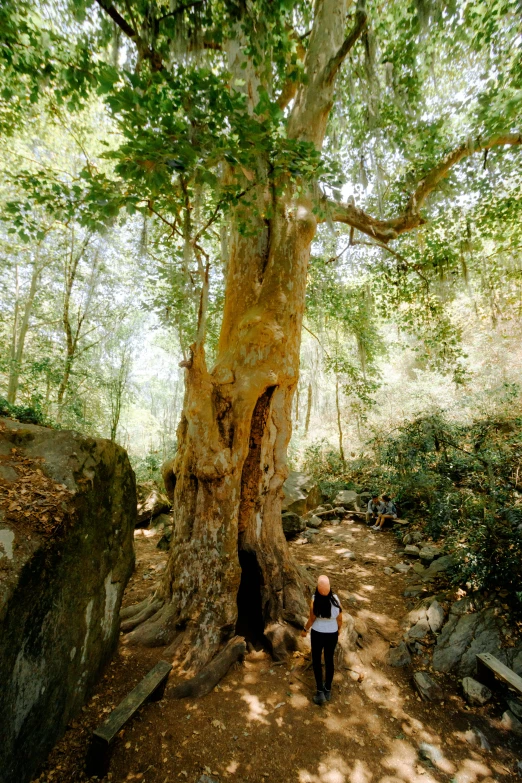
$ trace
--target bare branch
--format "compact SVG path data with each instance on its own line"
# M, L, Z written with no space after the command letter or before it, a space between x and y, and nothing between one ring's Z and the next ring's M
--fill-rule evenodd
M368 18L364 9L361 7L356 10L354 25L352 29L335 56L331 58L326 67L324 78L327 83L331 83L334 79L342 64L351 50L357 42L367 26Z

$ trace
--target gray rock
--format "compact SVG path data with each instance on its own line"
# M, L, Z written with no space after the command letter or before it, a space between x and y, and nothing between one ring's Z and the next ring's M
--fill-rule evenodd
M354 561L357 559L355 553L351 551L347 551L347 552L342 553L342 558L345 559L349 560Z
M481 706L487 702L492 697L492 693L487 687L471 677L465 677L462 681L462 685L465 698L471 704Z
M172 526L164 529L163 533L156 546L159 549L166 552L170 551L171 542L172 540L173 530Z
M136 527L147 527L152 520L161 514L167 514L170 510L171 504L166 494L163 492L155 481L148 481L137 484L137 516Z
M413 585L409 587L403 592L403 597L416 597L420 595L423 591L423 586L417 585Z
M453 603L450 609L450 615L460 616L474 612L476 609L475 603L473 599L469 597L467 597L457 601Z
M54 535L46 535L31 502L27 504L26 528L12 527L8 517L2 521L3 551L0 546L0 705L0 777L3 783L28 783L53 746L85 702L114 651L119 637L119 612L122 595L134 565L133 534L136 518L136 492L135 479L125 450L110 441L82 437L76 433L0 419L5 429L0 434L0 453L6 453L2 446L15 447L22 457L37 460L37 468L55 483L53 491L58 493L57 507L64 520ZM41 480L35 471L35 484Z
M508 705L509 709L517 718L522 719L522 702L517 700L518 701L512 700L508 700Z
M384 567L383 572L387 575L392 575L394 574L394 570L391 568L387 566L388 567Z
M423 537L422 533L418 531L414 531L416 532L411 533L411 537L412 543L416 544L422 541Z
M287 540L295 537L306 528L306 522L298 514L291 512L282 512L282 521L283 531Z
M321 527L323 523L323 521L321 518L314 514L312 514L312 515L306 518L306 525L311 528L317 529Z
M522 777L522 760L518 760L515 765L515 769L520 777Z
M173 520L171 516L167 514L160 514L154 519L152 531L158 534L169 528L172 528L173 524Z
M417 546L412 544L409 544L405 546L404 550L404 554L407 556L417 558L419 557L420 550Z
M503 637L495 607L490 607L473 612L474 603L467 598L452 605L448 621L443 627L433 654L433 665L435 670L446 672L454 671L462 677L475 675L476 669L476 654L488 652L494 655L503 663L513 668L513 664L518 658L522 650L522 644L518 643L514 648L503 648Z
M438 547L431 545L424 545L420 550L419 556L424 562L430 563L441 556L441 551Z
M408 649L404 641L402 641L398 646L389 650L387 654L386 661L387 664L393 667L403 667L411 664L412 659Z
M300 516L304 515L308 511L314 509L321 503L322 495L320 488L316 481L307 475L301 472L291 471L283 485L283 492L282 511L292 512Z
M333 509L334 515L335 513L338 517L342 518L344 517L346 513L346 509L343 507L336 507Z
M0 465L0 478L7 482L11 483L17 480L19 476L18 472L12 466L4 465Z
M351 490L340 490L336 495L333 501L333 506L340 506L349 507L356 505L358 496L356 492ZM351 510L356 510L355 508Z
M434 700L441 700L443 696L442 690L438 683L424 671L414 673L413 678L414 684L417 690L423 699L431 701Z
M405 627L410 627L416 624L420 620L425 620L427 617L427 609L423 602L422 604L409 612L405 619Z
M403 545L406 545L414 543L413 542L412 535L409 533L407 533L403 536L402 541Z
M427 636L430 631L430 627L427 619L420 619L416 624L409 629L408 633L409 639L423 639Z
M433 561L423 574L423 581L429 581L442 576L453 567L455 560L450 554L439 558Z
M443 760L444 757L440 749L435 746L428 743L422 742L419 747L419 753L422 758L428 760L435 765L439 762Z
M397 564L393 566L394 570L400 573L406 573L410 570L410 566L408 564L402 563L397 563Z
M503 713L501 721L501 726L505 729L517 735L518 736L522 736L522 723L509 709Z
M204 774L198 779L197 783L218 783L218 781L214 778L212 778L205 774Z
M439 604L437 600L434 600L430 605L427 611L427 619L431 629L433 633L438 633L443 626L444 618L444 611L443 607Z
M412 567L414 572L418 575L421 576L425 573L425 567L418 561L414 563Z
M483 732L476 728L472 728L464 733L465 740L471 745L478 747L486 751L490 751L491 747L486 737Z

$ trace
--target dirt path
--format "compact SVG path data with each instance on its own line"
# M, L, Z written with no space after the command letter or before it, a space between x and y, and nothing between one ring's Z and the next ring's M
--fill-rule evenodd
M321 709L310 702L315 687L308 659L300 653L284 664L274 664L264 652L249 654L244 664L237 664L211 694L198 701L172 701L167 696L161 702L145 706L124 731L115 749L107 780L164 783L179 781L196 783L204 773L214 780L235 783L425 783L436 781L471 783L514 780L514 757L505 737L488 717L495 712L495 705L470 710L459 695L456 683L448 679L440 681L448 696L443 703L422 702L411 687L412 668L396 669L384 663L389 644L402 638L401 621L409 606L403 595L407 582L403 574L386 575L383 569L398 561L393 533L374 534L363 525L346 521L340 526L323 528L309 545L291 544L296 557L315 575L326 572L346 611L354 617L361 647L353 656L352 670L336 671L332 702ZM144 651L121 647L96 693L52 753L39 783L81 783L89 733L160 657L161 650ZM148 593L165 564L166 554L156 549L157 538L136 538L138 566L127 591L125 603L134 603ZM469 729L480 728L495 751L489 752L469 743ZM440 757L434 764L418 755L421 742L440 748ZM348 551L355 553L356 561L347 558Z

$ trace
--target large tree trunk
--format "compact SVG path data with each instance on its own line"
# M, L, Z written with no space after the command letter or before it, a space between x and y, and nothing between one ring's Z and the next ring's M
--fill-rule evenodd
M312 199L289 188L284 196L275 197L267 184L257 185L258 217L250 219L248 237L232 229L227 270L224 313L216 364L209 372L201 342L196 343L186 367L186 393L175 458L163 468L165 483L173 498L174 531L170 559L158 602L138 606L126 615L125 628L136 625L127 638L130 643L169 644L184 670L200 670L235 632L259 642L262 634L277 658L296 645L295 629L301 627L307 611L306 574L292 561L283 533L281 519L282 486L287 474L286 452L291 432L292 399L298 378L301 333L310 245L316 229ZM290 136L321 146L333 95L333 70L339 61L334 57L343 43L347 4L338 0L325 0L318 5L306 61L307 81L298 89L288 131ZM256 95L255 77L245 69L246 93ZM260 217L271 213L270 221Z
M169 644L176 638L177 654L192 668L199 669L236 630L256 642L263 634L277 656L296 643L286 624L300 628L307 610L306 580L290 557L281 522L281 488L287 474L286 451L291 432L291 406L299 368L300 341L310 243L316 226L309 200L292 201L288 195L278 206L264 243L234 234L227 278L225 313L216 366L208 372L202 347L195 345L186 372L186 395L182 419L178 429L178 452L163 474L174 501L174 531L171 556L161 597L165 605L149 622L133 631L128 641L156 644Z

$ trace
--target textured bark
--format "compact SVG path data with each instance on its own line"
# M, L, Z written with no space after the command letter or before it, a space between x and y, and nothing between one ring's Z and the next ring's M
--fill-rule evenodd
M302 627L307 611L306 575L292 561L281 526L282 485L287 475L286 452L291 433L292 401L298 378L301 334L310 246L317 227L311 197L290 189L278 197L261 181L255 190L260 216L250 221L256 235L242 236L231 224L223 320L216 363L212 370L208 370L201 339L193 347L186 365L186 390L184 408L178 431L178 450L173 460L164 466L165 484L173 500L174 531L168 567L158 599L163 602L162 608L128 635L128 642L170 646L169 651L186 672L199 672L236 632L236 627L257 633L260 627L276 658L296 646L295 629ZM332 58L338 57L343 43L348 2L322 0L317 9L305 65L308 81L298 87L289 124L289 136L313 142L320 149L334 93L334 80L331 76ZM256 93L255 76L247 68L243 77L248 95ZM231 68L242 65L239 57L230 57Z

